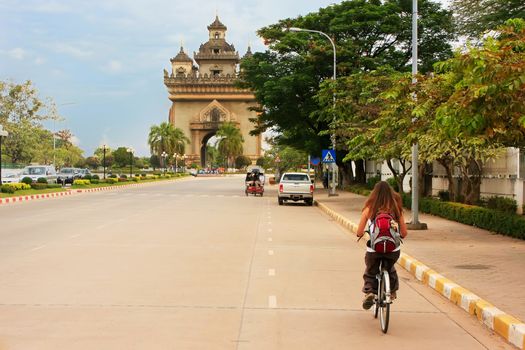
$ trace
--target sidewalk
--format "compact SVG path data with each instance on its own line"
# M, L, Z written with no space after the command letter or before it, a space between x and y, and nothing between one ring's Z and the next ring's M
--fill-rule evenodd
M525 279L523 271L525 267L525 241L511 238L427 214L420 214L419 221L428 224L428 230L420 231L410 231L402 247L402 251L451 280L474 293L503 311L521 320L525 320ZM352 222L358 224L361 210L365 201L366 197L347 192L339 191L339 197L329 197L326 191L317 191L315 199ZM404 213L406 221L410 221L412 213L406 209ZM404 294L401 289L400 298Z

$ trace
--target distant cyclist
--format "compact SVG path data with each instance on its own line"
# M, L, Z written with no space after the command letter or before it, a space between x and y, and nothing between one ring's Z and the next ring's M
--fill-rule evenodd
M366 231L369 233L371 238L367 243L367 251L365 257L366 268L363 276L364 284L362 291L366 294L362 305L364 309L370 309L374 303L374 299L378 289L376 276L379 271L379 265L381 258L387 263L386 267L389 271L391 294L392 299L396 299L396 292L399 287L399 283L395 265L400 256L400 238L406 237L407 233L407 229L403 215L401 196L392 189L388 183L384 181L380 181L375 186L363 208L359 224L357 230L357 236L362 237Z

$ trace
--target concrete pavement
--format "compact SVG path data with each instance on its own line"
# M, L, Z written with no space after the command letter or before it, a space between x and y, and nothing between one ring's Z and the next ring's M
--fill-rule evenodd
M298 204L278 206L274 187L269 187L264 197L244 196L244 178L207 178L95 193L89 196L69 196L59 201L37 201L0 208L0 349L18 350L77 349L345 349L389 348L394 349L513 349L500 338L489 334L476 320L444 300L400 269L401 294L393 305L389 333L383 336L371 312L361 309L363 261L363 247L318 209Z
M428 224L429 229L425 231L410 231L401 250L418 260L436 272L470 291L491 304L484 307L496 315L501 310L521 320L525 320L525 278L523 278L523 269L525 265L525 242L430 215L420 213L420 221ZM366 197L347 192L339 192L339 197L329 197L320 190L315 199L330 210L334 211L355 224L359 221L360 213ZM525 325L519 325L514 331L512 343L523 349L524 345L523 333L525 332ZM490 328L495 329L494 320L484 320L488 316L492 317L495 315L485 315L478 310L479 316ZM405 219L409 220L411 216L410 211L405 211ZM513 319L512 324L518 324L522 321ZM407 265L405 260L400 264ZM411 269L415 271L415 265Z

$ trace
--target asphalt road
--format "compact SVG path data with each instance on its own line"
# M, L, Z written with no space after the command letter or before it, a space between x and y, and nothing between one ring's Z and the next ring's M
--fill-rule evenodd
M316 208L299 205L278 206L274 188L268 186L264 197L244 196L242 177L185 179L175 182L29 202L0 207L0 349L271 349L379 349L513 349L497 336L492 335L471 317L401 271L401 289L393 306L389 334L383 335L371 312L360 309L364 249L341 228Z

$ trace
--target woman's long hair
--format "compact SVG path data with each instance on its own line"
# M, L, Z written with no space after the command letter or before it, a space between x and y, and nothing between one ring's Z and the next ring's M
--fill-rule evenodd
M368 208L369 210L369 218L373 218L380 212L386 212L391 214L396 220L400 219L402 211L402 203L401 196L393 190L391 186L387 182L383 181L379 181L374 187L374 188L366 202L363 209Z

